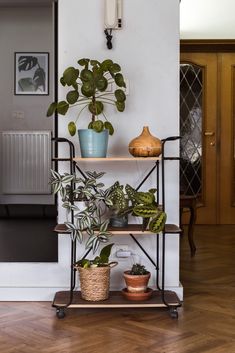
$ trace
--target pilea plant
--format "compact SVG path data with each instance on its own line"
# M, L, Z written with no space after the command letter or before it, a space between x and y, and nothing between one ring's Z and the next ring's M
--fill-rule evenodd
M123 112L125 109L125 104L126 96L123 89L126 85L122 74L120 65L109 59L107 59L102 62L86 58L78 60L78 67L69 67L63 72L63 76L59 79L62 86L66 86L70 89L66 95L66 100L51 103L47 112L47 116L52 116L56 110L59 114L66 115L69 108L79 106L81 107L78 113L75 121L69 122L68 129L71 136L75 135L76 131L76 123L81 113L87 108L91 114L91 118L88 127L98 132L108 129L111 136L114 132L114 129L111 123L107 119L105 113L105 104L112 104L119 112ZM115 83L118 88L113 91L109 88L111 83Z
M85 173L85 177L79 178L72 174L64 173L62 175L52 169L51 174L52 174L51 183L54 194L59 193L63 202L62 207L66 209L67 213L67 219L64 223L75 242L76 238L81 244L84 240L86 243L86 248L92 248L94 253L99 247L100 243L104 243L109 241L109 237L112 235L108 230L109 219L107 219L104 207L105 205L110 207L112 202L103 190L104 184L98 181L104 175L103 171L99 173L86 171ZM68 219L72 211L74 215L74 222ZM75 201L83 201L82 207ZM85 238L85 234L88 236Z
M137 191L131 186L126 183L125 187L117 181L107 190L107 194L112 202L111 210L112 208L115 212L115 213L120 215L131 214L134 216L141 217L143 218L143 230L147 229L155 233L161 232L164 228L166 220L166 213L162 211L157 202L155 198L156 189L151 189L147 192Z

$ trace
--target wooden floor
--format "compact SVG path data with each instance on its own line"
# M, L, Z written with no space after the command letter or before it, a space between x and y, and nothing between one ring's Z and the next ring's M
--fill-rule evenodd
M173 321L164 309L88 309L70 310L64 320L56 319L55 311L49 303L11 303L0 302L0 353L7 353L109 353L235 353L235 226L197 226L195 237L197 252L195 257L191 259L186 237L182 238L181 249L181 280L184 286L185 296L183 307L179 309L179 319Z

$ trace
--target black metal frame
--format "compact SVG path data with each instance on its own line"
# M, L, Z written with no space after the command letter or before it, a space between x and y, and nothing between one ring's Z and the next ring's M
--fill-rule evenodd
M163 303L170 311L172 317L178 318L177 307L181 306L181 302L177 305L173 305L167 302L165 296L165 236L167 233L165 228L162 233L162 246L160 247L160 237L159 233L156 234L156 263L131 232L129 234L130 236L149 260L154 266L156 271L156 287L161 293L161 298ZM76 261L76 249L77 243L71 239L71 265L70 288L70 298L67 304L63 306L57 306L53 300L52 306L57 309L57 316L60 318L64 317L64 309L68 308L73 303L73 295L76 282L76 271L74 268L74 264ZM165 144L168 142L180 139L180 136L174 136L162 140L161 169L161 196L162 210L165 211L165 160L174 160L179 161L179 157L165 157ZM53 138L52 140L57 143L68 143L70 158L56 158L56 161L66 161L70 162L70 173L75 174L77 169L84 178L86 176L74 160L75 156L75 149L72 142L65 138ZM158 159L155 164L139 184L136 190L139 190L140 188L153 172L156 170L157 200L159 201L160 192L159 187L160 183L159 179L160 173L160 167ZM162 272L161 285L159 282L160 260L159 262L160 252L160 248L162 250L161 267ZM71 221L73 224L74 218L74 213L72 209L71 214ZM84 256L85 258L91 250L89 248ZM73 189L73 184L71 186Z

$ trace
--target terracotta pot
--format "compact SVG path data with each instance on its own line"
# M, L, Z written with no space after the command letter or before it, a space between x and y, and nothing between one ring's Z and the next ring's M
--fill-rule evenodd
M135 157L150 157L159 156L161 153L162 148L161 144L161 140L153 136L150 132L148 126L144 126L141 135L140 135L132 140L129 144L129 152Z
M127 289L128 292L137 293L146 292L147 290L148 284L151 274L150 272L144 275L132 275L131 276L130 271L125 271L124 274L124 278L126 283Z
M128 292L126 287L122 291L123 296L127 299L130 300L138 301L142 301L150 299L153 293L153 289L149 288L147 288L146 292Z

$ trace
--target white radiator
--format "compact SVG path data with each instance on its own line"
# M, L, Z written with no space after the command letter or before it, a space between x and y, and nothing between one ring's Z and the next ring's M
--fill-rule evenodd
M51 131L2 131L2 162L3 194L51 194L51 189L49 183L51 164Z

